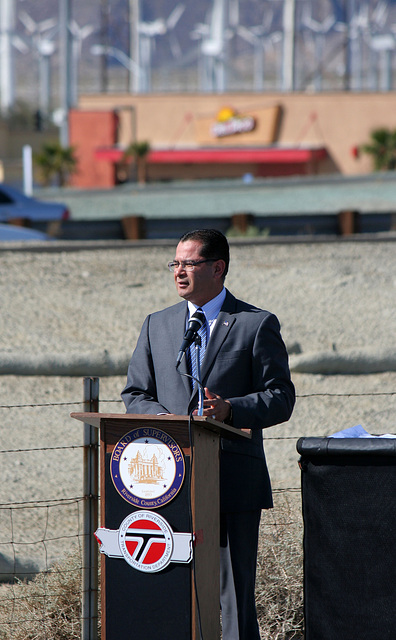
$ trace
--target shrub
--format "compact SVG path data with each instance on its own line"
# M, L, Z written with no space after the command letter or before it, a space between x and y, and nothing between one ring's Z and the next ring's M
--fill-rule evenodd
M75 151L73 147L62 147L59 142L47 142L42 147L39 153L34 154L34 161L40 170L43 183L47 186L51 183L52 179L56 178L60 187L65 186L69 175L76 172L78 162L75 155Z
M139 183L144 184L147 179L147 158L151 150L150 142L146 141L135 141L137 142L131 143L125 151L124 156L124 160L128 160L129 158L133 158L137 168L138 175L138 179Z

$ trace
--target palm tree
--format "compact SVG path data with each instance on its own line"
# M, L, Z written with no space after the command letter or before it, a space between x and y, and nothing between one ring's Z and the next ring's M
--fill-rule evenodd
M132 143L131 143L125 151L124 156L125 159L132 157L136 163L138 175L138 182L142 184L146 183L147 175L147 157L151 149L149 141L137 141Z
M371 132L371 142L361 146L362 151L372 156L375 171L384 171L395 170L396 166L396 129L392 130L385 128L379 128Z
M66 186L69 175L76 172L78 162L75 153L74 147L62 147L59 142L46 142L42 147L39 153L34 154L34 161L40 170L44 184L48 186L53 178L57 177L59 187Z

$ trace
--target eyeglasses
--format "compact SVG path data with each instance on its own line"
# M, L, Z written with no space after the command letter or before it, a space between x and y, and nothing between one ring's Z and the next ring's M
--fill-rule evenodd
M168 267L171 272L173 272L180 267L184 270L189 271L194 271L195 267L200 264L208 262L213 262L219 259L204 259L200 260L177 261L173 261L168 263Z

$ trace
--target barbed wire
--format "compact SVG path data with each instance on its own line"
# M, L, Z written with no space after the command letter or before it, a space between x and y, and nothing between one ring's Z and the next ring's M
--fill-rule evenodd
M357 397L396 396L396 391L389 391L379 392L373 391L371 392L329 392L299 393L296 394L296 398L328 397ZM66 402L38 403L30 403L6 405L0 405L0 409L31 408L69 406L82 405L83 401L70 401ZM124 402L119 399L105 399L101 398L99 403L111 404L109 403L121 404Z
M25 507L29 505L29 508L35 507L40 508L45 508L48 506L52 507L59 506L65 504L71 505L88 499L91 496L76 496L78 497L58 498L54 499L50 498L39 500L17 502L7 503L0 504L0 509L9 509L11 508L16 509Z
M16 449L0 450L0 454L5 453L23 453L30 452L45 451L49 451L69 449L83 449L85 445L62 445L64 446L45 447L41 447L21 449ZM98 446L96 445L89 445L95 448Z
M93 496L76 496L78 497L73 497L61 499L54 499L48 498L43 500L27 501L4 503L0 503L0 510L9 510L11 509L16 510L26 508L30 509L35 508L44 508L58 506L75 504L91 498ZM300 487L288 487L284 488L273 488L272 490L273 494L290 492L291 493L300 491ZM100 495L96 496L100 501Z
M319 392L303 394L296 394L296 398L305 399L320 397L338 398L343 397L347 398L354 397L392 397L396 396L396 391L385 391L381 392L373 391L369 393L353 392ZM0 450L0 454L6 454L47 451L83 449L85 445L60 445L49 447L36 447ZM70 406L74 406L84 404L80 401L67 401L69 402L37 403L27 403L15 405L0 405L0 409L12 409L35 408ZM279 441L298 440L302 435L276 436L266 436L264 432L263 439L266 441ZM123 400L117 399L100 399L100 403L114 403L121 404Z
M296 435L298 436L265 436L265 433L263 436L263 441L278 440L298 440L298 439L303 436Z
M77 401L62 402L44 403L31 403L12 405L0 405L0 408L10 409L11 408L28 408L45 407L68 406L80 405L84 403L81 400Z

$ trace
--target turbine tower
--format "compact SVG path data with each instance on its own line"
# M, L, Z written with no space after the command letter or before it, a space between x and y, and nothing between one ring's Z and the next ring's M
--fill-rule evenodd
M140 0L129 0L129 19L130 29L129 36L130 40L129 43L129 58L133 60L138 70L140 70L140 49L139 34L140 12ZM141 89L141 81L138 73L135 73L132 68L129 71L129 92L139 93Z
M72 40L70 28L71 18L71 0L59 0L59 52L60 66L59 75L60 83L59 87L60 93L60 111L61 115L60 134L60 142L63 147L67 147L69 143L69 133L68 114L72 104L73 97L72 92Z
M95 30L94 25L90 24L80 27L75 20L71 20L69 27L72 39L71 48L72 65L71 70L72 82L71 97L71 102L72 106L76 106L78 102L79 90L79 71L82 54L82 49L83 41L91 35Z
M283 21L283 29L284 33L283 48L282 81L282 90L285 92L290 92L294 90L295 86L295 11L295 0L284 0Z
M223 93L226 85L225 72L225 0L213 0L213 6L208 31L208 35L203 38L201 47L203 59L203 74L202 83L204 91Z
M14 0L0 0L0 59L1 63L0 74L1 111L6 114L14 104L15 95L14 62L12 48L12 41L14 36L15 22L15 9Z

